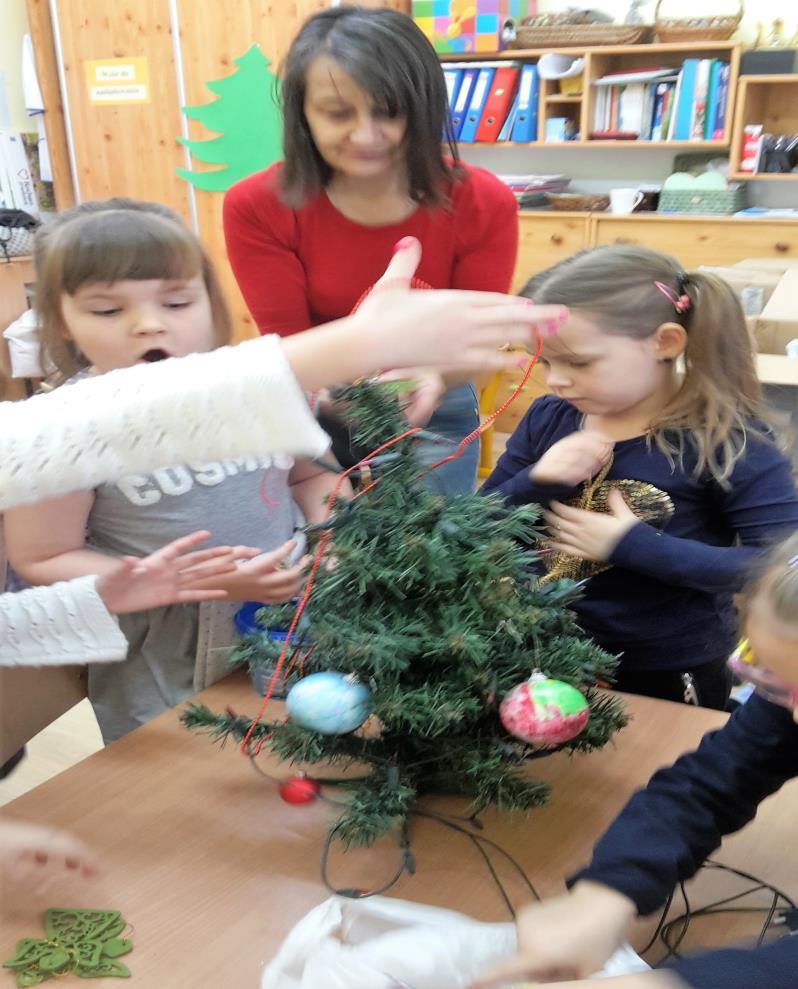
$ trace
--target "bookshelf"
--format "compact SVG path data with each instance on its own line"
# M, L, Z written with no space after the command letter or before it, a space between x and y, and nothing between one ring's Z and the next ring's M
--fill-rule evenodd
M796 181L798 173L772 173L740 171L740 161L743 144L743 131L747 124L761 124L765 133L776 134L798 134L798 75L773 75L741 76L739 82L731 143L730 176L735 179L752 179L772 181Z
M557 80L539 80L537 140L525 145L514 142L473 145L485 147L548 147L565 148L606 147L661 148L702 151L729 148L732 141L732 125L738 88L741 47L739 43L728 41L715 42L672 43L640 45L568 47L552 49L515 49L493 54L441 55L444 64L476 61L535 63L545 54L560 54L584 58L583 91L579 94L560 94ZM728 103L723 133L718 139L681 141L669 140L645 140L591 139L596 105L596 80L610 74L635 71L656 67L680 69L687 58L692 59L717 59L729 63ZM547 122L553 118L565 118L574 124L579 133L578 139L567 141L546 141Z

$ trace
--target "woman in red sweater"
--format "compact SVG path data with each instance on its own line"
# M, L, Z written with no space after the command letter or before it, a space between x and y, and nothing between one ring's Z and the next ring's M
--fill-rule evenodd
M297 35L286 58L282 90L285 160L234 185L224 202L224 229L230 261L242 293L261 333L293 334L348 314L366 289L377 281L398 241L407 236L418 237L424 250L417 276L433 287L507 292L516 259L518 233L517 208L513 195L492 173L460 163L451 132L444 76L433 48L411 19L393 10L338 7L311 16ZM463 382L446 392L427 429L451 442L425 444L420 454L429 463L442 458L478 424L477 398L472 384ZM478 444L472 444L465 455L428 476L430 484L448 495L474 489ZM443 153L442 134L448 144L449 156Z

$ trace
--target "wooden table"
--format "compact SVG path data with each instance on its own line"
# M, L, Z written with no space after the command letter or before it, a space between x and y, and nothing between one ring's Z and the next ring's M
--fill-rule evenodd
M82 898L53 891L44 900L7 903L0 944L3 959L10 957L19 938L41 933L40 909L51 905L117 908L134 926L135 949L128 959L136 986L169 989L236 986L257 988L261 969L294 923L329 894L320 881L319 862L323 838L337 809L321 801L297 808L281 802L274 785L256 774L234 744L215 748L206 737L185 732L171 711L3 808L3 817L53 824L74 831L101 853L107 871L103 889L86 890ZM560 891L563 878L585 861L596 838L635 787L645 782L654 769L695 745L704 731L722 723L724 715L644 698L628 698L634 721L603 752L573 757L558 755L534 764L535 775L553 782L550 804L530 815L486 813L484 833L515 855L544 896ZM415 876L404 876L391 892L398 897L462 910L484 920L508 920L498 894L470 844L430 821L415 821L411 833L418 868ZM756 822L726 844L720 857L798 895L798 859L793 854L798 790L793 782L764 805ZM333 855L332 878L336 885L373 888L392 873L397 861L395 845L386 839L372 849ZM212 709L254 714L259 703L244 676L234 676L199 695ZM701 938L714 944L728 935L729 925L706 920L695 926ZM502 872L517 903L525 899L523 888L507 869ZM461 813L462 802L437 800L434 807ZM117 979L92 983L104 989L121 989ZM717 892L717 878L705 875L709 895ZM286 776L291 771L265 764Z

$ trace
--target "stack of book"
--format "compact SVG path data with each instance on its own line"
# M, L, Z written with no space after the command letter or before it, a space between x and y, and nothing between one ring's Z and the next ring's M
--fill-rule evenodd
M495 143L501 141L528 143L537 139L538 108L538 74L536 65L507 62L466 62L462 63L445 63L444 70L448 93L452 131L456 140L466 143L480 142Z
M680 69L665 67L639 69L607 75L595 81L596 93L592 139L626 138L647 141L718 141L723 139L726 123L730 68L729 64L718 59L686 59Z
M564 192L569 188L571 180L567 176L559 174L555 175L542 175L532 174L512 175L500 174L496 176L511 189L519 203L523 207L525 198L529 198L533 194L539 194L547 192L558 193Z

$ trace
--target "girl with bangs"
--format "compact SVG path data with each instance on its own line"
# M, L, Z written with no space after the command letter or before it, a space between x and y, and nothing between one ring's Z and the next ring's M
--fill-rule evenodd
M412 19L394 10L341 7L320 12L306 21L289 50L283 72L281 98L284 117L284 161L233 185L224 199L224 226L229 258L242 293L261 333L295 334L347 314L381 274L398 240L412 236L421 241L423 252L417 276L433 288L507 292L514 268L518 236L517 206L512 194L493 174L459 161L449 120L447 94L442 68L432 47ZM429 464L441 459L478 424L478 404L472 383L449 379L450 388L429 421L429 431L446 441L421 444L421 455ZM427 475L428 483L446 495L474 489L478 448L474 444L460 458ZM333 433L337 449L346 450L346 438Z
M224 674L234 637L232 615L242 601L287 602L300 591L306 559L297 561L299 523L323 521L325 496L332 491L336 475L284 454L279 454L180 465L125 476L115 482L9 511L7 518L8 560L30 584L47 584L114 572L121 557L145 557L188 531L211 530L211 546L230 546L235 567L208 579L207 586L225 601L173 604L118 616L129 647L125 662L111 666L91 665L87 689L106 743L166 710ZM43 366L52 365L65 387L90 375L212 350L229 342L230 320L209 261L196 238L168 208L126 199L80 206L53 219L36 243L37 305L42 332ZM90 445L82 455L92 457Z
M539 303L568 306L568 317L557 335L544 338L541 359L550 393L534 402L514 433L482 492L500 492L511 505L532 502L542 505L550 536L546 579L568 578L585 582L582 597L573 606L582 629L608 651L621 655L615 687L621 690L724 709L732 681L725 662L738 632L733 597L745 584L764 547L798 528L798 496L790 465L774 444L762 407L751 342L740 303L727 283L709 273L685 272L673 257L641 247L610 246L584 251L534 276L521 293Z

